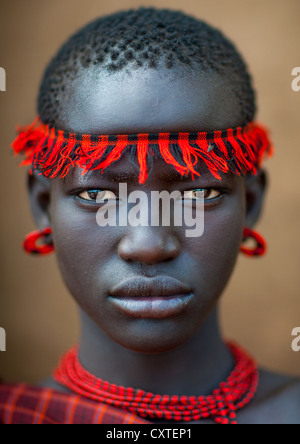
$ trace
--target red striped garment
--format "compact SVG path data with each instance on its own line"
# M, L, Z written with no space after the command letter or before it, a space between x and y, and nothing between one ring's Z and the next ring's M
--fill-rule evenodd
M71 394L62 392L48 388L34 386L26 384L0 384L0 424L149 424L149 422L135 415L104 404L91 401L75 394Z

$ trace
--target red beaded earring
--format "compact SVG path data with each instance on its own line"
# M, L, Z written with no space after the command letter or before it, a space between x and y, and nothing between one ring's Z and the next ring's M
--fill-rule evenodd
M255 247L251 249L243 246L240 247L240 251L244 254L248 256L262 256L266 253L267 249L267 245L265 239L258 233L246 227L245 227L243 231L243 241L245 241L249 239L254 239L256 243Z
M52 232L51 228L44 228L46 229L42 230L35 231L27 235L23 243L23 247L26 252L30 254L35 254L44 255L52 253L54 250L54 246L52 242L48 244L45 243L40 245L37 244L37 241L50 235Z

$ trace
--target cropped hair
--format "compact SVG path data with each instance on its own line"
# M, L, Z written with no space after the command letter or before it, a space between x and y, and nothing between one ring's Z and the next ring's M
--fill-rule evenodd
M174 69L181 65L197 74L203 72L214 72L229 79L232 90L238 100L240 107L241 117L245 125L254 120L256 110L255 95L252 85L251 77L244 61L235 47L221 32L202 21L179 11L163 9L141 7L141 8L122 11L96 19L73 35L61 48L47 67L42 80L38 100L38 112L42 121L54 127L62 109L61 99L66 88L77 76L79 71L93 67L111 73L126 69L131 70L147 67L151 69L159 69L159 62L164 62L166 69Z

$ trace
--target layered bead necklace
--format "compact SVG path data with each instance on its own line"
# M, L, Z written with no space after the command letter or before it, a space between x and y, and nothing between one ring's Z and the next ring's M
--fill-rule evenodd
M259 376L256 362L240 347L232 343L227 343L235 361L235 367L226 381L220 383L219 387L214 390L210 396L188 396L162 395L150 393L143 390L120 386L108 382L96 377L83 368L78 359L78 346L74 347L65 354L53 374L54 379L74 392L88 399L107 404L133 413L141 417L173 421L190 422L205 419L212 419L219 424L237 424L236 417L236 411L246 406L254 396L257 390Z

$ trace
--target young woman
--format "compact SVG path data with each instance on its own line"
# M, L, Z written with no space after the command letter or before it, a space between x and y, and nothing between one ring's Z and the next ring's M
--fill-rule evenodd
M217 30L200 21L176 11L141 8L100 18L75 34L60 50L48 66L40 89L37 120L29 127L22 129L14 144L15 152L25 154L25 164L30 166L28 180L31 203L38 230L27 237L23 245L29 253L46 254L54 250L64 280L79 309L82 328L79 344L66 353L50 378L37 386L18 384L0 386L0 420L4 423L241 423L300 423L299 380L267 372L257 367L255 360L236 344L226 342L221 336L218 319L219 301L234 269L238 255L261 256L266 252L266 242L254 229L262 210L268 177L262 165L265 158L273 152L265 129L255 123L255 96L245 64L233 45ZM188 237L186 223L152 224L151 197L158 192L177 193L169 216L174 216L176 205L188 204L195 216L199 204L204 211L204 230L201 236ZM148 198L134 211L134 195ZM120 194L120 184L125 185L130 199L126 202ZM133 210L136 217L133 224L121 217ZM251 237L255 242L255 247L248 247L243 243ZM110 220L101 227L98 220Z

